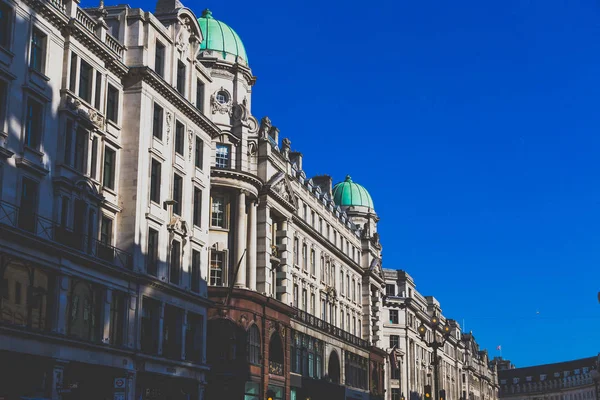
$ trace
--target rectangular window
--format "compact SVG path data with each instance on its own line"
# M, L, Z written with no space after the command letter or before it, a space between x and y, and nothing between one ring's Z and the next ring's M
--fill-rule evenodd
M229 168L230 166L230 146L222 144L217 144L216 147L216 167L219 168Z
M113 122L117 123L118 121L119 92L118 89L109 84L107 91L107 98L106 111L107 119Z
M315 297L314 293L311 293L311 298L310 311L311 315L314 315L315 313Z
M112 301L110 307L110 344L114 346L119 346L123 344L124 330L125 297L124 293L116 291L113 291L112 296Z
M112 245L113 222L113 220L107 217L103 216L101 222L101 226L100 239L101 243L105 244L106 245Z
M225 212L224 197L213 197L212 201L211 214L211 226L221 228L225 228Z
M115 185L115 172L116 156L116 152L112 149L108 147L105 147L104 161L103 172L103 185L110 189L114 189Z
M67 119L65 123L64 142L64 147L63 162L67 165L71 166L72 146L73 124L72 120Z
M0 46L8 50L10 46L10 36L12 25L12 10L5 2L0 2Z
M151 168L151 173L150 196L150 200L156 203L160 203L160 197L161 175L161 163L154 159L152 159Z
M202 198L202 192L199 188L195 187L194 186L193 207L193 224L199 227L201 226L201 218Z
M192 255L191 281L190 287L192 292L199 293L200 289L200 271L201 263L200 252L196 250L192 250Z
M399 323L399 319L398 310L389 310L389 323L393 324L397 324Z
M225 285L224 276L224 263L225 253L220 251L216 251L212 250L210 254L211 257L210 262L210 285L215 286L221 286Z
M41 73L43 72L46 44L47 36L39 30L34 27L32 34L31 40L30 67L36 71Z
M202 352L204 340L203 333L203 317L200 315L192 313L188 313L185 349L186 360L198 363L202 361Z
M160 303L157 301L143 296L142 307L141 330L141 348L144 353L156 354L158 351L159 328L160 314Z
M298 307L299 305L299 288L297 284L294 284L293 289L293 303L294 307Z
M80 72L79 79L79 97L86 101L86 102L91 103L92 87L93 72L93 68L85 61L81 60Z
M98 137L94 135L93 139L92 139L91 160L91 170L90 175L92 179L96 179L97 172L97 168L98 146Z
M303 289L302 294L302 310L307 311L308 311L308 294L306 289Z
M42 104L30 97L27 101L25 136L25 145L33 149L38 150L41 142L42 132L43 115L44 108Z
M389 296L394 296L396 295L395 290L395 285L393 284L386 284L386 295Z
M95 99L94 106L96 109L100 109L101 99L102 76L101 72L97 70L96 74L95 89Z
M163 108L154 102L153 111L153 136L162 141L163 131Z
M390 335L390 340L389 347L392 348L396 346L397 348L399 345L399 335Z
M197 109L201 112L203 112L203 105L204 89L204 85L200 79L197 79L196 94L196 105Z
M180 284L181 260L181 242L174 240L171 245L170 273L170 283L178 285Z
M88 133L82 129L78 129L75 134L75 143L74 164L74 168L82 174L86 172L86 147L88 139Z
M35 215L37 212L38 183L28 178L23 178L22 182L21 195L18 220L20 228L30 231L34 231L35 227Z
M164 70L165 50L165 46L158 42L156 43L155 56L155 64L154 69L156 73L162 77L164 77Z
M400 397L400 389L398 388L392 388L391 391L391 400L401 400Z
M177 78L176 87L177 91L184 95L185 87L185 83L186 67L184 63L182 61L178 60L177 69Z
M76 75L78 64L77 60L79 59L75 53L71 53L70 78L69 76L69 89L73 92L75 92L76 88L76 84L77 80L76 79Z
M159 237L158 231L150 228L148 232L148 240L147 263L147 273L154 276L157 276L158 268L158 241Z
M203 166L203 142L201 138L200 137L196 137L195 142L195 164L196 168L198 168L202 170Z
M184 135L185 137L184 129L184 125L178 121L176 121L175 132L175 152L178 154L183 156L184 152Z
M311 249L311 256L310 263L311 267L310 269L311 275L315 276L316 272L316 254L314 249Z
M175 202L173 205L173 213L180 216L182 215L182 204L183 182L183 178L174 172L173 179L173 199Z

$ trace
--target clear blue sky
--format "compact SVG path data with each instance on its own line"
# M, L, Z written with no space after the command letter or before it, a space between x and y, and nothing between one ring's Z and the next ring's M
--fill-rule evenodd
M479 343L494 355L501 344L503 356L522 366L593 356L600 350L600 308L596 297L600 287L600 3L592 0L416 1L237 1L183 2L198 15L208 6L215 17L231 25L244 41L253 71L258 78L253 95L253 112L258 118L267 115L303 156L307 175L329 173L339 182L347 173L369 190L381 219L380 227L384 250L384 267L405 269L413 276L421 293L437 297L445 314L471 329ZM155 3L134 1L133 5L152 11Z

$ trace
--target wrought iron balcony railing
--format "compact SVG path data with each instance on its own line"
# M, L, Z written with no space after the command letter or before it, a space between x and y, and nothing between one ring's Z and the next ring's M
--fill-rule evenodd
M346 331L314 316L306 312L296 308L296 314L294 315L294 319L298 320L318 329L323 332L331 334L351 344L367 349L369 348L369 343L365 340L353 335Z
M133 269L133 258L129 253L111 245L100 241L90 236L78 233L51 220L34 213L31 213L19 207L4 201L0 201L0 224L7 225L20 230L28 232L42 239L58 243L120 268Z

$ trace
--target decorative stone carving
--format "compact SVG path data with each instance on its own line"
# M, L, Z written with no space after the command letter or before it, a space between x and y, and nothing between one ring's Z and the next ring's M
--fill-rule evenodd
M172 119L172 114L171 112L167 112L167 120L166 139L166 143L169 144L169 140L171 127Z
M250 156L255 156L257 153L257 145L255 142L251 141L250 141L248 143L248 148L247 155Z
M225 91L226 90L222 87L211 95L210 99L212 114L216 114L217 112L221 114L228 114L231 118L232 114L232 101L231 96L228 96L228 101L225 103L220 103L217 99L217 93L221 91Z
M189 17L185 17L180 25L180 30L177 36L176 43L176 47L181 53L184 58L187 56L188 48L189 50L189 45L192 34L191 21Z
M249 133L255 133L258 131L259 127L257 120L253 116L249 116L248 121L248 129Z
M188 129L188 133L189 151L189 161L193 160L192 159L193 141L194 135L194 131L190 129L189 131Z
M289 153L291 149L291 142L288 138L284 138L282 141L282 153L285 159L289 160Z
M90 120L96 128L101 129L103 129L104 125L104 118L94 109L90 109L88 112L88 116Z
M266 116L261 119L259 131L259 138L267 140L266 139L268 138L269 132L272 126L271 123L270 119Z
M233 109L233 118L237 121L246 122L248 121L249 113L247 98L245 96L241 104L239 103L236 104Z
M291 194L287 184L286 185L285 179L282 179L281 181L277 183L273 189L275 192L285 200L289 202L291 201Z

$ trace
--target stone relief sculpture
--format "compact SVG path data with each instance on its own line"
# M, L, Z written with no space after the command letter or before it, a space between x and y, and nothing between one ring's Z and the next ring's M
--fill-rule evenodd
M272 127L272 125L270 119L266 116L261 119L259 130L259 138L264 139L264 140L268 139L269 132Z
M167 120L166 139L166 143L169 144L169 139L171 127L172 118L172 114L171 112L167 112Z
M193 160L192 159L193 142L194 132L194 131L190 129L189 131L188 129L188 133L189 151L189 161Z
M288 138L284 138L282 141L282 153L285 159L289 160L289 153L291 149L291 142Z

